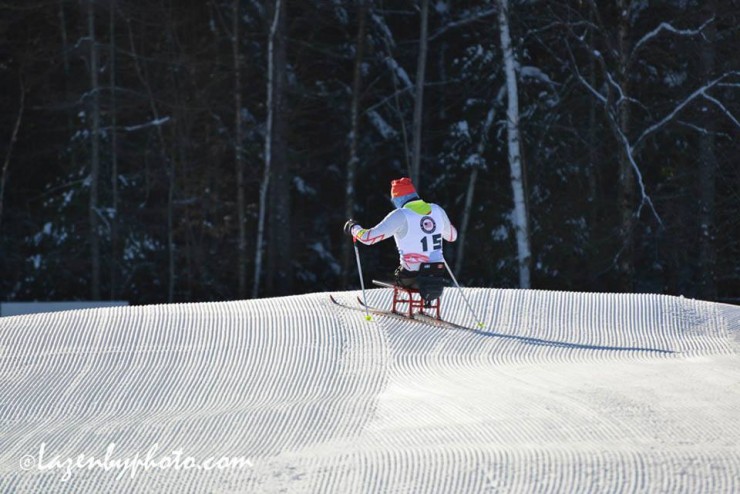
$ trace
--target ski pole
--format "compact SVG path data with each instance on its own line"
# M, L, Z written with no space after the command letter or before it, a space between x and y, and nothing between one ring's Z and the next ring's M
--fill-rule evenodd
M460 292L469 310L477 322L477 328L483 328L484 326L483 322L477 316L459 284L456 279L446 260L443 260L444 264L454 283Z
M358 270L363 297L363 304L365 307L365 313L366 311L365 319L369 321L372 319L369 313L365 291L365 289L360 259L359 252L357 245L356 239L357 238L353 237L353 243L355 254Z

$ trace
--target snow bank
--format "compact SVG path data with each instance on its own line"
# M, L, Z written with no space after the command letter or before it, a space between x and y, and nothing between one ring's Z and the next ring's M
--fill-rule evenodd
M487 326L482 330L453 330L379 317L367 323L361 313L334 306L324 294L252 301L107 308L0 318L0 492L479 492L731 492L740 490L740 359L740 308L668 296L591 294L512 290L468 289L469 301ZM454 289L444 294L443 317L472 327L476 321ZM389 293L384 290L369 290L370 302L384 306ZM356 291L334 294L347 303L355 302ZM238 468L226 462L237 457L243 460Z

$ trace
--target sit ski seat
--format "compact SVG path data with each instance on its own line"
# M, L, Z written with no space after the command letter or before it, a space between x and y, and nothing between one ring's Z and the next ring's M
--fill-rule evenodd
M392 311L412 318L414 313L422 313L426 310L434 310L434 317L441 320L440 309L440 300L444 287L449 285L449 281L446 277L445 264L441 263L422 263L418 272L411 283L401 284L397 281L392 284L377 284L393 288L393 298ZM404 306L403 311L400 307Z
M446 275L444 263L422 263L417 276L418 289L421 297L425 302L425 306L440 298L443 292L444 287L449 285L449 280L444 276Z

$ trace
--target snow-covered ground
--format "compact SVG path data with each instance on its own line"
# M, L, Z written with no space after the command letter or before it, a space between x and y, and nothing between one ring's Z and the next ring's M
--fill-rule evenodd
M435 492L646 492L727 493L740 491L740 308L668 296L591 294L516 290L467 289L471 305L486 323L483 330L453 330L379 317L368 323L361 313L333 305L326 294L249 301L109 308L0 318L0 492ZM444 317L472 327L475 322L456 290L444 292ZM369 290L370 302L386 305L388 290ZM346 303L355 303L356 291L334 294Z

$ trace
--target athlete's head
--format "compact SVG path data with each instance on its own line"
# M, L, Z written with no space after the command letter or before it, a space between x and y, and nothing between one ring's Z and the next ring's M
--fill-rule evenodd
M420 199L411 180L406 177L405 177L391 181L391 200L396 208L400 208L409 201Z

